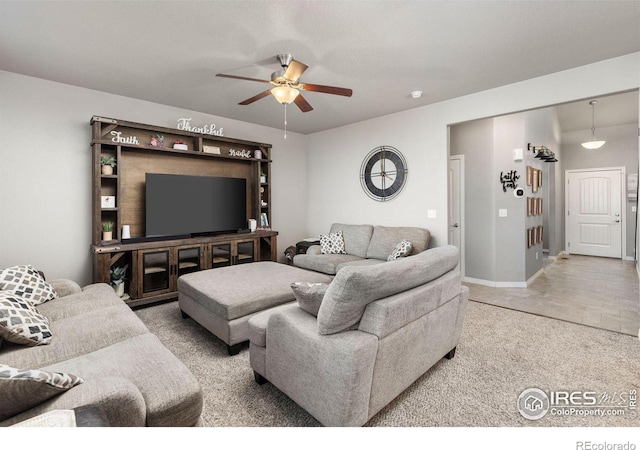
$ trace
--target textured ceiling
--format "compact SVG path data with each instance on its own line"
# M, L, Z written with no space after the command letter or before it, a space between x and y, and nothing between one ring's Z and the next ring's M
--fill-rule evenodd
M294 106L289 108L288 130L304 133L315 132L635 52L640 51L640 1L188 1L172 2L124 1L106 2L0 1L0 70L4 70L277 128L282 127L283 109L271 96L245 107L237 103L266 89L264 84L213 77L217 72L267 79L279 66L274 55L287 52L310 67L300 81L351 88L354 92L351 98L311 92L303 94L315 110L303 114ZM412 90L423 90L424 96L416 101L409 96Z

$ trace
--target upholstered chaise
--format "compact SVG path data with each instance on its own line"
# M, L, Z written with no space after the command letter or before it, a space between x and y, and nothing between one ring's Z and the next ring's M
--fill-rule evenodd
M461 335L469 289L461 285L461 274L456 268L459 255L456 247L446 246L425 251L411 257L372 266L350 266L340 269L322 297L317 317L295 304L285 305L274 311L259 314L250 320L250 361L258 382L269 381L326 426L359 426L365 423L443 357L452 358Z

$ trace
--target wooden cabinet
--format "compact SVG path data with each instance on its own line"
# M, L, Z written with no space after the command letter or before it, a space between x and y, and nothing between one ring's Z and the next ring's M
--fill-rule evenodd
M150 249L136 250L136 257L137 263L133 275L136 282L137 297L144 298L175 292L177 288L177 280L179 276L203 269L203 245L186 245L175 247L165 247Z
M94 116L91 120L92 132L93 185L92 244L94 282L110 282L110 271L116 267L127 267L125 283L126 301L132 306L160 301L177 296L177 277L194 271L256 261L277 259L277 232L271 230L271 145L267 144ZM145 237L145 177L146 173L157 173L238 178L246 179L246 217L256 219L257 232L176 239L169 241L154 241ZM103 173L101 161L104 157L115 162L112 173ZM114 224L110 236L103 235L103 226L110 223ZM130 239L123 239L122 232L125 224L130 233Z
M208 257L207 268L216 268L259 261L261 257L257 251L259 244L259 239L251 238L250 239L234 240L226 242L209 243L207 253Z

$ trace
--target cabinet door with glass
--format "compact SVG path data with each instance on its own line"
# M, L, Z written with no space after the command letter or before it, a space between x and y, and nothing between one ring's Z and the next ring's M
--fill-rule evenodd
M172 267L171 248L157 248L159 249L138 250L138 268L137 266L138 292L139 296L143 297L167 293L172 291Z
M209 255L208 268L218 268L232 265L233 259L231 242L222 243L210 244L208 253Z
M196 246L189 246L179 247L175 249L176 255L176 277L190 273L202 270L203 266L203 261L202 246L198 245Z
M239 241L235 242L235 260L234 264L240 264L249 263L257 261L256 254L256 240L252 239L253 240Z

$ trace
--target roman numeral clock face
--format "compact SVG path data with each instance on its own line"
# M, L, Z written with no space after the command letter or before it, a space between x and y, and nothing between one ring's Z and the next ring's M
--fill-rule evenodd
M377 201L388 201L396 197L401 191L406 183L408 172L406 161L403 156L397 149L387 146L381 146L372 150L365 158L362 164L360 172L361 183L364 190L371 198Z

